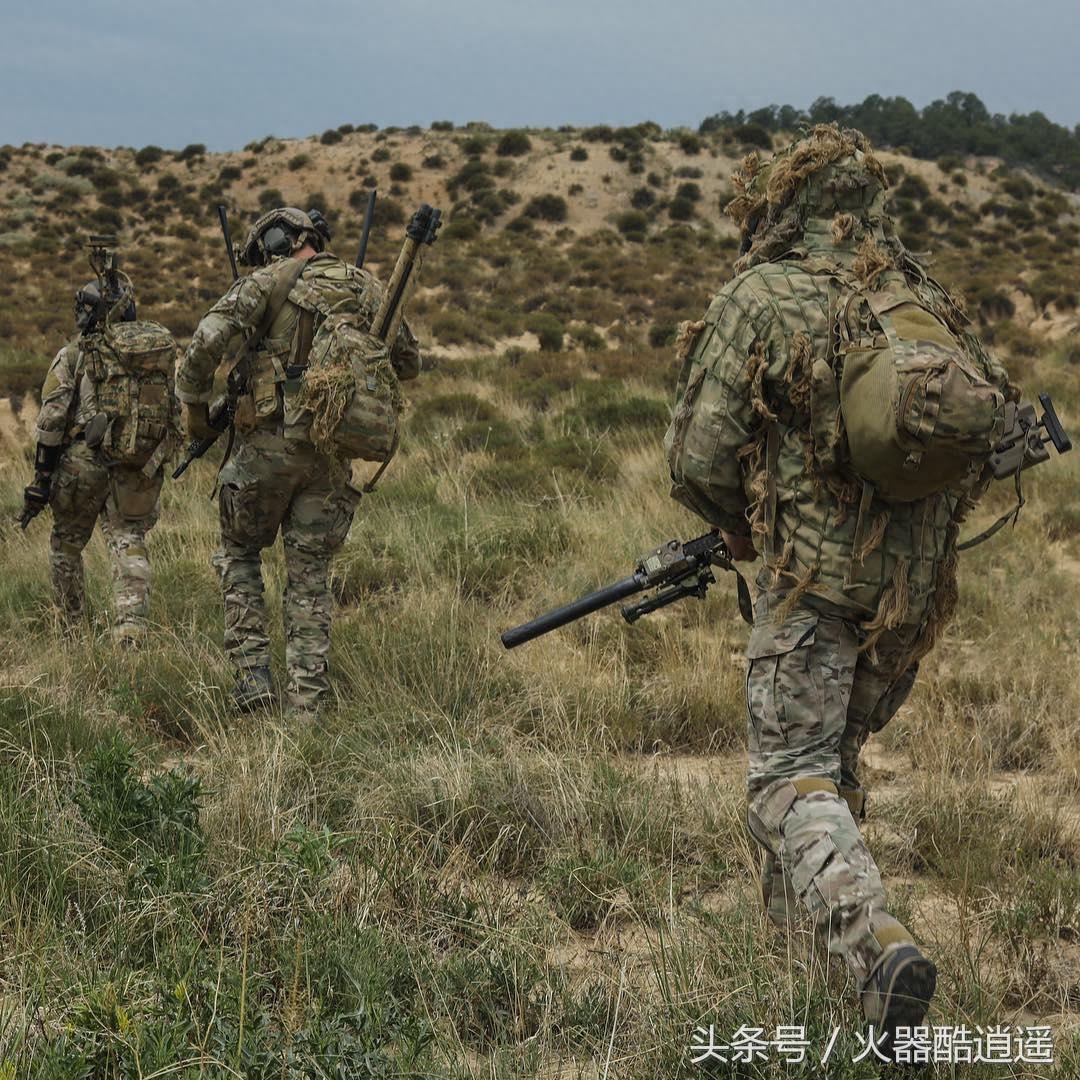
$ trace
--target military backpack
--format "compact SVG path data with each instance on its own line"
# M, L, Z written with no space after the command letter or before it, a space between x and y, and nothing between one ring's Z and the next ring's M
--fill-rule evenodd
M150 321L108 323L103 333L90 336L82 346L84 370L93 387L95 413L83 432L88 445L96 449L108 463L142 468L156 455L169 448L176 433L174 407L173 384L177 345L166 327Z
M892 271L876 289L840 287L837 362L839 408L853 471L872 483L882 497L902 501L920 500L979 474L1001 439L1005 428L1005 396L954 331L920 299L901 273ZM836 391L830 383L831 370L816 363L812 383L812 405L835 399ZM830 416L821 417L811 416L815 435L830 426Z
M302 310L297 331L296 364L289 366L285 387L287 425L310 420L310 439L322 453L343 459L388 462L397 448L399 417L403 400L388 346L369 331L378 301L366 274L340 261L298 280L290 292L288 300Z

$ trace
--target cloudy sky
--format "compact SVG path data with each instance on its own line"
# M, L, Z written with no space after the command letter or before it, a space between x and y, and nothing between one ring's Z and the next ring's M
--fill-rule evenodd
M777 102L804 106L821 94L848 103L875 93L905 96L920 106L955 89L975 91L995 113L1040 111L1071 128L1080 122L1080 2L1067 0L909 0L903 5L872 0L535 0L310 0L306 3L261 0L258 4L140 0L38 0L0 14L6 48L0 71L0 143L44 142L177 147L199 141L214 149L234 148L265 135L302 136L347 122L408 125L438 119L487 121L497 126L656 122L665 126L694 125L710 113Z

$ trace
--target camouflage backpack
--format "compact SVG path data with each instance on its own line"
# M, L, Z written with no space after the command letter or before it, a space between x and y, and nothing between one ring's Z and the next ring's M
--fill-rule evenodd
M1005 429L1005 394L988 379L962 340L922 301L901 272L890 272L873 288L842 288L839 300L839 406L853 470L873 484L882 497L902 501L920 500L979 473L999 442ZM812 405L837 396L831 372L815 364ZM811 418L816 433L829 423L817 414Z
M97 449L108 463L142 468L156 455L163 458L168 451L176 434L173 383L177 346L170 332L159 324L148 321L108 323L103 333L90 336L83 347L85 373L93 385L96 413L86 426L85 435L88 445Z
M377 299L368 277L354 267L337 261L298 281L290 293L289 301L300 308L298 359L306 350L307 362L295 375L291 368L286 384L288 423L296 423L296 409L310 417L310 439L321 452L338 458L388 462L398 446L398 420L403 401L388 346L370 332Z

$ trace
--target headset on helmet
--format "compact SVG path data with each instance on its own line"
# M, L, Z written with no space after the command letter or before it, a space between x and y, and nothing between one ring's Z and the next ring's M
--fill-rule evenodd
M331 238L331 231L328 223L320 211L314 209L306 213L294 207L278 207L260 217L251 228L239 252L241 261L250 266L264 266L271 258L288 256L306 240L318 251L323 251Z

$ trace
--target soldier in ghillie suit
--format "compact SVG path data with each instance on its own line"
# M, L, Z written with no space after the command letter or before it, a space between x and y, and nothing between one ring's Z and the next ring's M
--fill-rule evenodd
M312 432L312 413L304 407L305 380L313 340L330 313L352 312L370 321L378 309L381 291L373 277L324 250L330 230L320 214L281 207L262 216L250 230L240 257L256 270L236 282L199 323L176 377L187 434L197 440L212 435L209 413L215 370L225 361L238 356L248 367L235 415L235 442L218 478L221 546L214 559L223 587L226 650L237 671L233 699L240 712L274 704L260 553L282 533L287 577L283 600L286 645L287 703L293 713L315 713L329 693L328 666L332 604L328 580L330 559L346 539L361 493L350 482L350 461L321 451ZM389 355L397 378L414 378L422 366L415 338L403 323ZM244 346L245 338L258 341L252 356Z
M116 615L112 635L122 647L137 644L145 632L152 581L146 538L157 519L164 464L179 442L178 407L173 392L173 373L178 349L168 330L153 322L137 322L133 287L125 275L113 273L119 294L110 296L99 281L87 283L76 295L75 312L80 336L59 351L44 380L36 429L35 479L25 490L25 521L48 505L53 514L49 557L56 599L64 619L74 622L84 613L85 594L82 552L99 522L112 557Z
M959 305L900 244L886 211L884 171L861 133L824 125L767 162L751 154L736 177L736 196L726 209L741 230L743 245L733 279L715 296L703 320L683 328L677 409L665 442L676 499L722 531L735 558L764 560L748 649L749 831L763 850L763 894L768 916L782 926L798 904L809 913L829 951L843 957L858 982L865 1016L880 1032L922 1022L935 986L935 968L889 911L879 872L859 830L865 806L857 765L864 740L893 716L911 691L919 663L954 612L958 526L989 482L982 464L999 431L1001 404L1018 397L1001 367L980 347ZM894 411L888 388L869 406L860 379L871 371L903 380L907 355L924 379L904 397L915 435L882 463L863 447L888 429ZM936 406L955 401L962 420L933 429ZM934 450L943 428L953 451ZM976 445L983 455L976 466L964 454ZM956 389L946 380L959 371L965 381ZM992 417L976 435L975 415Z

